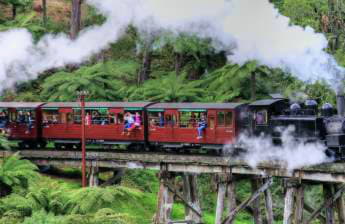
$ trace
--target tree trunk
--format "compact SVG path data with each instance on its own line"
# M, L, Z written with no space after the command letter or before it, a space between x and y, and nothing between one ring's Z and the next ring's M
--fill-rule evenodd
M179 75L180 73L183 61L183 54L181 53L175 53L175 71L176 75Z
M152 59L151 44L148 44L145 48L144 53L143 51L142 65L139 72L138 76L138 83L141 84L145 81L149 79L150 78L151 66Z
M72 39L76 39L77 36L81 28L81 6L82 0L72 0L72 8L70 33Z
M48 25L47 24L47 0L42 0L42 17L44 26Z
M254 101L256 100L256 74L254 71L251 75L251 100Z
M12 19L15 20L16 19L17 11L17 7L14 3L12 6Z

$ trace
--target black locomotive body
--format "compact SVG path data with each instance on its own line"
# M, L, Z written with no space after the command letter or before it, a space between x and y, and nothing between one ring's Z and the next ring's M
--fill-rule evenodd
M331 104L324 104L319 111L316 101L312 100L308 100L301 104L289 102L287 99L271 99L269 100L261 100L254 102L249 105L251 117L251 133L256 136L260 135L264 135L272 137L273 142L277 144L281 144L285 137L284 133L288 132L288 136L293 138L294 141L300 141L304 143L317 142L324 145L326 153L339 159L345 159L345 117L335 113L336 111Z

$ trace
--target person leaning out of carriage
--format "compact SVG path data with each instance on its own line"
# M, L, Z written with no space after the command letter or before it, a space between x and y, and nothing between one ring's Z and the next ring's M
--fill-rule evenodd
M200 119L198 123L198 129L197 127L198 135L197 139L202 139L203 137L203 133L206 127L207 127L207 123L205 114L202 114Z

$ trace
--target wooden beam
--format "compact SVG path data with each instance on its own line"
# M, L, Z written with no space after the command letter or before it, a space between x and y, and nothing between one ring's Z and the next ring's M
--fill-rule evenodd
M215 224L222 224L222 219L224 208L224 201L226 192L226 188L227 184L225 181L222 181L218 183L218 189L217 202L216 213L215 220Z
M314 214L313 213L315 210L313 207L306 203L308 202L304 201L304 206L303 206L306 211L310 214ZM317 217L320 221L321 223L325 223L326 221L326 219L320 212Z
M341 196L337 199L336 204L338 215L338 220L339 224L345 224L345 212L344 203L343 194L341 194ZM341 187L341 185L337 184L335 186L335 191L338 191Z
M334 208L334 204L333 202L329 204L325 207L325 210L326 224L334 224L334 211L333 206ZM332 197L333 193L333 185L328 183L324 183L326 184L323 184L323 189L324 201L326 201L330 198Z
M339 188L336 193L332 195L332 197L327 199L320 207L313 212L308 220L304 222L304 224L308 224L320 214L322 210L323 209L330 206L331 205L342 195L345 190L345 186L343 183Z
M304 186L301 184L300 183L297 187L296 191L295 214L295 218L294 216L295 223L303 223L303 219L304 201Z
M98 167L90 167L89 178L89 187L98 187L99 183L99 172Z
M201 208L198 208L194 205L189 202L177 191L176 190L172 184L166 182L165 184L169 191L179 198L184 204L200 217L202 217L201 211L199 209Z
M183 180L183 193L184 197L187 202L194 207L202 214L200 204L197 188L197 176L194 174L187 174L185 173L182 178ZM196 222L197 223L201 223L202 219L201 215L197 214L187 205L185 205L185 220L192 220Z
M292 222L293 209L294 199L295 188L292 186L288 186L290 187L287 187L285 195L284 208L283 224L291 224Z
M228 183L227 192L227 213L229 213L236 208L236 197L235 182L233 178L231 177ZM233 224L233 221L230 221L225 224ZM252 210L251 213L252 215Z
M268 178L262 186L247 199L244 201L232 211L230 213L225 219L222 224L224 224L230 221L234 220L234 219L238 212L245 208L248 204L250 204L262 193L269 188L272 184L273 183L272 178Z
M267 224L274 224L274 219L273 208L273 204L272 195L270 189L268 188L264 193L265 197L265 201L266 213Z
M262 224L261 212L260 207L260 195L258 195L258 197L252 202L253 214L254 224ZM251 185L252 193L254 193L258 190L260 185L262 185L262 179L258 178L259 177L255 177L251 179Z
M175 177L171 174L166 172L161 172L160 175L160 187L158 193L158 198L157 209L154 221L155 224L165 224L169 222L171 216L174 199L173 195L166 185L166 182L173 182L174 178Z

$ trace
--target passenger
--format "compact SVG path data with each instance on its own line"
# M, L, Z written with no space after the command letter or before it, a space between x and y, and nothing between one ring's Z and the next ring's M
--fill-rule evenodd
M191 116L189 120L188 126L191 127L195 127L196 125L196 116L194 112L193 113L192 111Z
M52 120L53 125L54 124L58 124L58 122L57 115L53 115Z
M85 118L85 125L91 125L91 116L87 111Z
M124 124L124 129L122 133L123 136L125 133L126 131L128 136L130 134L129 130L130 130L133 125L134 127L134 119L131 113L127 112L125 115L124 120L125 126Z
M49 121L47 118L48 117L44 117L43 121L42 125L43 123L43 127L48 127L50 122Z
M159 125L160 127L164 127L164 122L165 124L164 117L161 112L158 113L159 121Z
M150 127L155 128L156 126L156 120L155 119L151 119L150 122Z
M26 120L25 122L25 116L23 112L24 111L19 111L18 116L17 122L20 124L25 124Z
M7 123L7 118L5 113L3 112L1 112L0 115L0 129L4 129L6 127Z
M135 123L134 124L136 128L139 128L141 125L141 117L139 112L136 112L135 115Z
M199 139L203 138L203 132L206 128L207 127L207 123L206 118L204 114L202 114L200 119L198 123L198 127L197 130L198 131L198 135L197 139Z
M25 133L28 134L30 133L33 126L33 123L34 121L30 112L27 112L27 129Z

